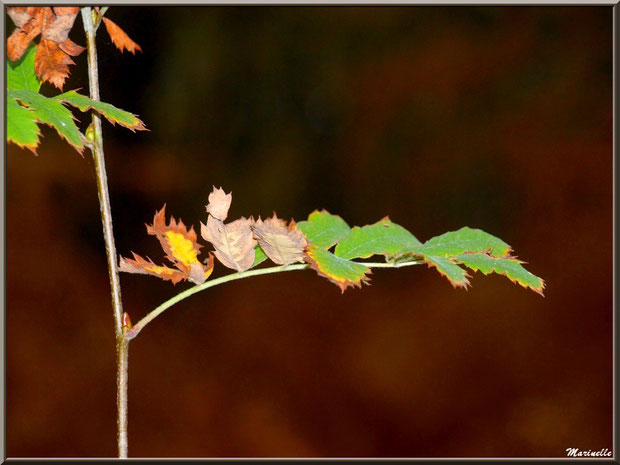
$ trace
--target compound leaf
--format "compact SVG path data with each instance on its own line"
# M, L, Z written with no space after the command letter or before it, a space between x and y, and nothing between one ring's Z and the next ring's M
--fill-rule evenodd
M135 132L137 130L146 130L144 123L133 114L123 110L119 109L108 103L93 100L74 91L70 91L54 97L54 99L71 105L79 109L80 111L85 112L92 108L106 118L113 125L117 123Z
M334 251L335 255L346 259L363 258L367 258L376 254L390 256L406 253L422 245L420 241L402 226L395 224L386 218L374 224L361 227L353 227L347 236L342 239L337 245Z
M343 219L339 216L330 214L325 210L320 211L315 211L309 215L308 220L299 222L297 226L305 235L309 242L325 249L328 249L342 239L348 235L351 229Z
M322 247L315 244L310 244L306 250L306 260L312 268L316 270L318 274L325 277L334 283L344 292L349 286L353 287L355 286L360 287L363 283L368 284L369 278L367 275L371 273L371 269L362 264L341 258L336 256Z

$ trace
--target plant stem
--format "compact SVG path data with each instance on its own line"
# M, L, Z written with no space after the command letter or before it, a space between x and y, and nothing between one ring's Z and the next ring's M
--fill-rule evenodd
M176 295L163 303L156 308L139 321L129 330L124 334L127 339L132 339L148 324L167 309L194 294L209 288L232 281L247 278L255 276L283 272L308 269L310 266L307 264L295 264L291 265L271 267L230 274L201 284L188 289ZM420 264L420 261L414 261L397 264L366 262L358 262L371 268L398 268Z
M128 423L127 419L128 417L128 373L129 361L128 357L129 351L129 338L121 337L117 339L117 432L118 452L119 458L128 458L128 431L127 433Z
M117 257L113 232L111 209L108 188L103 147L103 140L100 116L92 112L92 122L95 137L91 147L96 173L98 194L108 266L112 300L117 352L117 402L118 452L120 458L126 458L128 446L127 431L127 390L128 368L128 341L123 334L122 321L123 311L122 307L120 283L118 274ZM92 15L90 7L83 7L81 11L87 43L88 57L88 67L90 98L94 100L100 100L95 32Z

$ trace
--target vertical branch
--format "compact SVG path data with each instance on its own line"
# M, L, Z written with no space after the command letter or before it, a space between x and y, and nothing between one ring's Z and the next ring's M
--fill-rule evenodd
M127 428L127 391L128 369L128 341L124 336L122 322L123 315L120 286L117 263L117 257L113 233L112 219L103 148L103 141L100 117L93 111L92 116L92 126L94 130L94 138L91 149L95 165L99 202L107 257L112 299L115 330L117 345L117 404L118 452L120 458L126 458L128 449ZM85 7L81 9L84 28L87 40L89 87L91 100L100 100L98 75L97 54L95 39L95 28L93 22L92 11L90 7Z
M118 453L119 458L128 458L128 434L127 430L128 424L128 367L128 359L129 339L123 337L117 338L117 431Z
M101 119L96 113L92 111L92 123L94 131L94 138L92 150L96 173L98 193L106 251L108 260L108 268L111 288L116 338L122 337L122 308L120 287L117 263L117 258L113 233L112 219L108 188L103 146ZM86 7L81 9L87 41L90 99L100 101L96 44L90 7Z

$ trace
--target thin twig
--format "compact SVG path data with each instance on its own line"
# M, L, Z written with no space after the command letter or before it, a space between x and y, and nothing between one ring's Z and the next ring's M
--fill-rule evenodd
M120 283L118 274L117 259L112 223L112 219L105 164L101 123L100 117L93 111L92 116L92 123L94 130L94 138L91 149L96 170L97 186L107 259L112 299L115 331L117 346L117 417L119 458L126 458L128 449L127 428L127 388L128 366L128 341L123 334L122 323L122 308ZM88 67L90 98L96 101L100 100L95 32L91 7L84 7L81 11L87 41L88 57Z
M170 307L194 294L209 288L232 281L247 278L254 276L307 269L311 266L307 264L292 264L294 265L280 266L246 271L244 272L234 273L215 279L206 282L188 289L176 295L163 303L156 308L135 324L124 336L128 339L134 339L142 329L158 316ZM371 268L397 268L421 264L420 260L396 264L386 263L362 262L357 262Z
M97 16L97 18L93 26L95 32L97 31L102 21L103 17L108 9L109 7L106 6L99 9Z

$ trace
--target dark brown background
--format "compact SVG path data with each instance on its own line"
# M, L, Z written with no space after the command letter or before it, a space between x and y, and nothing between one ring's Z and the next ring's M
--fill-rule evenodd
M498 276L474 276L471 290L454 290L446 280L425 267L375 271L371 286L345 292L309 271L264 277L229 284L198 294L167 311L130 344L130 456L268 456L399 456L412 457L519 456L565 456L565 448L612 449L612 7L295 8L291 7L110 8L109 13L145 50L136 56L116 52L102 29L99 38L102 99L141 115L151 132L135 134L106 124L106 153L118 252L163 257L156 241L143 228L162 204L188 224L199 225L212 184L235 193L231 216L277 214L302 220L315 208L325 208L354 224L369 224L387 215L423 239L466 225L483 229L506 240L547 284L545 299ZM7 157L7 338L7 452L9 456L112 456L116 453L113 325L92 161L75 153L47 129L38 157L9 145ZM173 286L150 277L122 275L124 305L134 322L188 284ZM87 88L82 55L65 89ZM84 45L79 18L71 38Z

